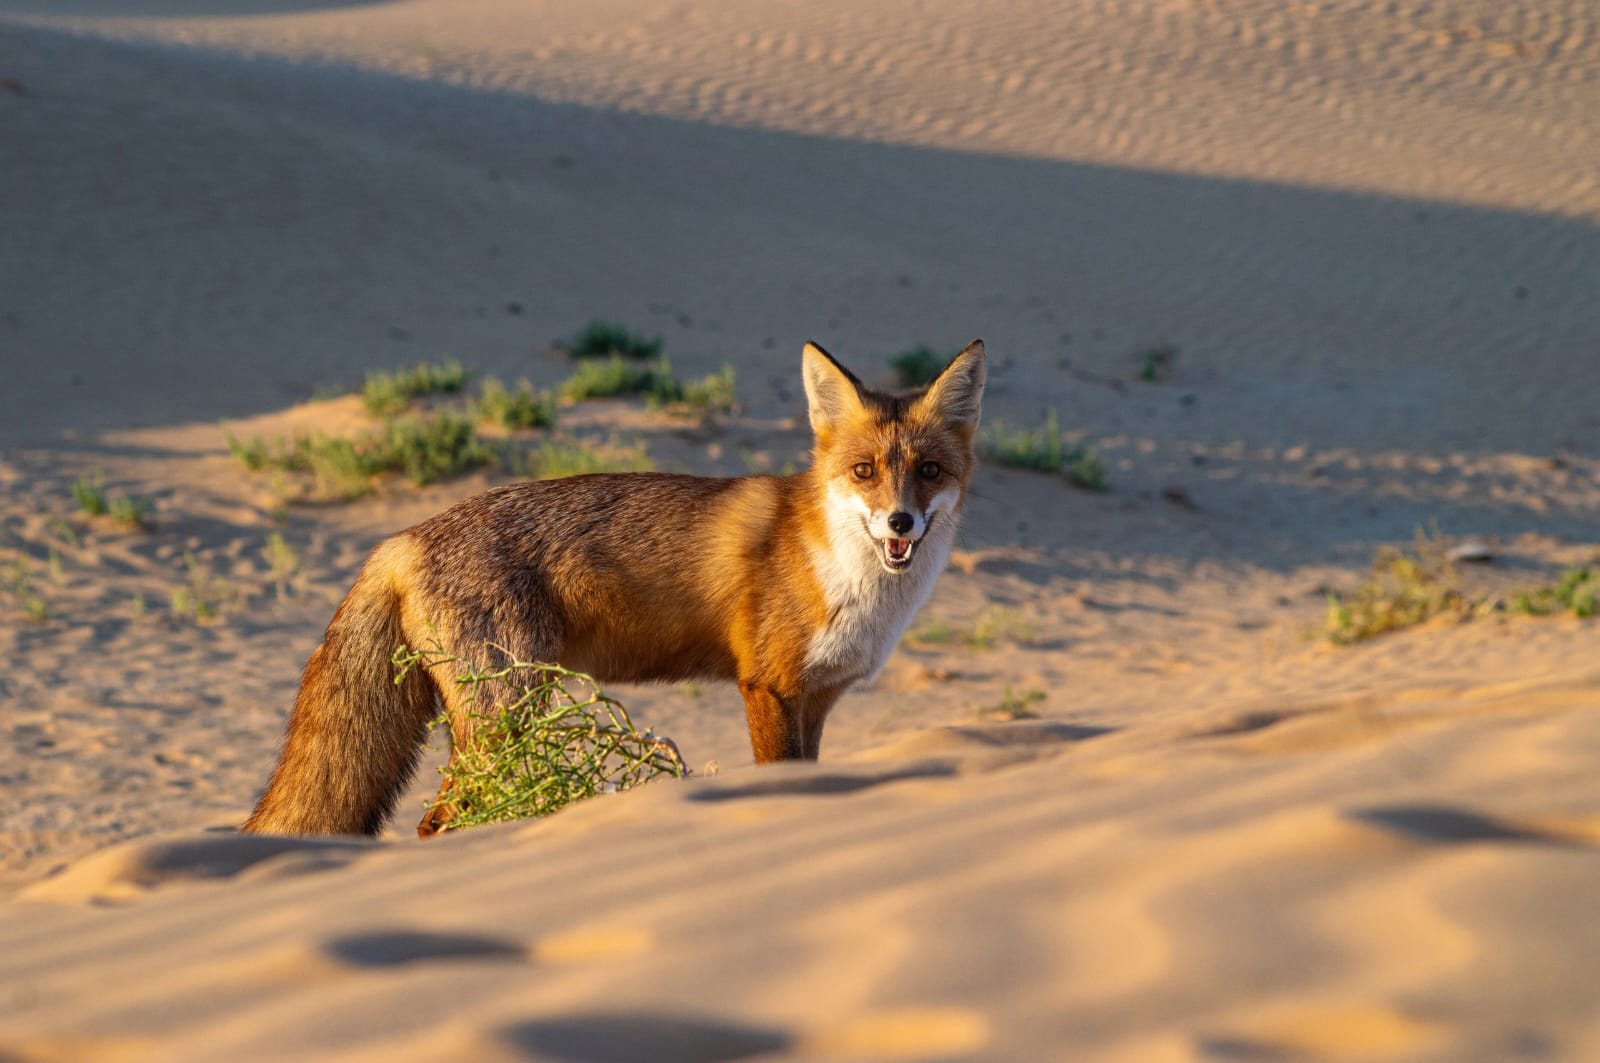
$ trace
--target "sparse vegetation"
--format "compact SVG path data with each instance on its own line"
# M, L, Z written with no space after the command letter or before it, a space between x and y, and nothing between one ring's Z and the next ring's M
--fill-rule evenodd
M1088 490L1105 491L1109 485L1105 464L1092 447L1080 441L1071 441L1061 431L1056 413L1050 410L1042 425L1032 428L1013 428L999 422L982 432L980 448L985 458L1001 465L1062 475L1071 484Z
M981 719L1001 721L1015 721L1039 718L1039 714L1032 706L1045 700L1047 695L1043 690L1031 689L1016 694L1009 683L1005 686L1002 698L998 704L980 709L978 715Z
M548 439L521 457L519 473L531 479L550 479L588 473L650 471L654 469L654 464L642 443L624 444L614 441L598 446L568 438Z
M120 496L110 500L109 516L120 525L130 529L138 529L146 527L150 505L148 501L128 496Z
M48 604L33 583L30 563L27 557L19 555L4 574L4 580L0 587L14 600L28 619L36 623L45 623L51 616Z
M373 478L386 473L402 473L415 484L423 485L445 479L490 462L494 454L476 434L472 421L450 413L389 421L381 430L359 437L299 436L271 447L259 437L245 442L228 435L229 450L251 471L278 470L310 477L312 484L309 497L324 500L345 500L362 496L371 490Z
M663 344L661 337L647 339L622 325L601 320L592 320L571 338L561 342L560 346L573 359L623 358L640 361L653 360L659 357Z
M536 390L528 380L521 380L514 390L508 389L495 377L488 377L482 383L479 396L473 407L476 421L514 430L552 427L557 416L555 398L550 392Z
M292 593L301 568L301 558L280 531L269 535L263 547L263 557L267 564L269 577L273 582L278 598L284 598Z
M1328 612L1322 632L1334 644L1346 645L1415 625L1441 615L1464 620L1507 611L1532 616L1568 615L1580 618L1595 616L1600 609L1600 581L1589 567L1567 569L1554 583L1517 592L1507 600L1484 593L1470 593L1461 587L1458 574L1440 537L1418 531L1411 552L1384 547L1377 552L1369 578L1348 595L1328 592Z
M281 464L277 461L264 438L257 436L247 440L241 440L231 432L225 432L226 443L230 452L248 471L259 472Z
M145 527L147 515L150 507L148 501L130 496L109 496L104 486L103 474L96 472L75 479L71 485L71 490L78 512L87 517L108 517L116 523L132 531Z
M108 511L108 503L102 478L98 473L76 478L71 485L71 491L78 510L83 515L92 517L105 515Z
M681 387L674 378L667 362L663 360L640 362L629 361L614 354L604 361L586 361L558 387L561 397L575 401L633 395L645 395L660 401L673 401L681 392Z
M724 366L720 371L697 380L679 384L668 372L648 396L649 406L672 413L703 418L713 414L732 413L737 407L735 370L730 366Z
M170 599L171 612L176 616L189 619L197 623L206 623L220 618L223 606L233 598L233 591L225 581L213 575L208 564L203 562L191 551L184 554L186 577L184 585L172 591Z
M922 387L932 382L953 357L941 355L926 345L921 344L888 358L888 364L895 374L900 386L908 388Z
M986 607L975 616L971 628L959 629L942 620L934 620L911 631L907 636L911 641L928 645L959 645L978 650L992 649L1004 641L1026 644L1035 638L1034 628L1018 610L995 605Z
M1555 585L1537 588L1517 593L1510 599L1510 607L1513 611L1532 616L1547 616L1565 613L1578 618L1594 617L1597 612L1597 601L1600 597L1600 579L1589 567L1566 569Z
M545 815L598 794L627 790L659 777L683 777L688 772L674 743L636 728L622 705L605 694L591 677L552 665L517 661L497 669L484 669L435 645L418 651L402 646L393 656L397 681L414 667L453 666L459 670L454 682L465 687L491 682L509 683L515 696L510 705L498 704L475 721L471 737L458 746L444 771L452 813L449 829ZM434 726L450 726L443 717Z
M1147 382L1156 382L1166 378L1178 353L1175 347L1167 343L1161 343L1144 351L1139 357L1139 369L1137 375L1140 380Z
M406 411L412 399L423 395L460 392L465 386L469 375L458 361L451 359L439 364L419 363L410 368L391 371L368 371L362 393L364 403L369 413L379 417L394 417Z
M1482 595L1469 595L1460 590L1457 572L1440 537L1418 530L1411 552L1385 547L1377 552L1368 578L1349 595L1328 592L1328 611L1323 630L1329 640L1338 645L1347 645L1388 632L1419 624L1436 616L1447 615L1464 619L1496 610L1497 603Z
M493 456L490 450L477 436L470 420L449 415L439 417L393 422L372 452L382 471L397 469L415 484L424 485L448 478L490 462Z

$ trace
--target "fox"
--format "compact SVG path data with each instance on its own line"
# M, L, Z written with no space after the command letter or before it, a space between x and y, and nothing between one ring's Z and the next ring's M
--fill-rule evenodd
M432 720L446 717L454 751L462 749L481 699L508 705L516 696L490 682L470 691L438 665L393 676L392 655L399 646L496 647L499 652L588 674L601 683L721 680L738 684L755 763L817 759L825 720L846 689L879 673L947 565L976 463L976 437L986 376L984 343L975 339L923 389L897 393L870 388L813 341L802 347L802 374L813 443L810 467L787 476L710 477L660 473L599 473L492 487L378 543L372 550L304 668L276 765L242 832L269 834L378 834L415 772ZM417 830L424 838L450 827L449 773Z

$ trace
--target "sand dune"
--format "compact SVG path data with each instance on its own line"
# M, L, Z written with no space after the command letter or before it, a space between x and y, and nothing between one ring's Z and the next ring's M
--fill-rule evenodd
M1502 593L1600 558L1600 418L1591 381L1600 343L1599 18L1585 3L770 3L605 3L0 0L0 690L0 773L12 797L0 843L0 1059L484 1058L489 1059L1583 1059L1598 1055L1590 902L1600 828L1593 623L1493 616L1336 649L1313 637L1329 589L1352 586L1378 546L1428 528L1495 547L1473 584ZM830 723L821 767L755 771L733 692L692 687L621 689L633 713L721 774L596 801L548 820L411 843L407 818L382 842L271 841L232 835L267 773L301 664L371 544L497 478L487 473L338 506L289 506L227 455L223 437L367 424L349 390L366 370L454 355L478 371L551 383L570 368L549 342L598 315L660 333L681 372L737 367L743 413L704 429L613 403L562 412L572 432L639 437L662 467L731 474L805 459L798 350L812 336L874 378L892 351L985 338L994 361L986 419L1029 424L1051 409L1106 457L1112 490L1093 495L1040 475L990 467L975 486L961 547L922 621L874 689L849 694ZM75 514L69 484L85 474L152 504L144 532ZM1037 694L1041 721L994 722L1000 702ZM1164 342L1177 352L1162 380L1138 379L1143 353Z

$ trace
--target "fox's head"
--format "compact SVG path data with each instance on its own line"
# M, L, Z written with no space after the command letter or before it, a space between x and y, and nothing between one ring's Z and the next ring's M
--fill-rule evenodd
M814 470L827 492L830 515L836 518L842 513L859 520L862 535L875 541L878 559L890 574L911 569L925 536L943 521L952 536L975 460L974 442L986 376L984 344L976 339L957 355L925 389L903 395L873 391L813 342L803 352L803 375L815 439ZM940 534L947 548L951 538Z

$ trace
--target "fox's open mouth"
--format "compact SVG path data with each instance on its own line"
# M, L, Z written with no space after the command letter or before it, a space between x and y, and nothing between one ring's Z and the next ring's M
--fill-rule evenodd
M890 571L900 571L911 565L919 540L888 538L881 541L883 549L883 562Z

